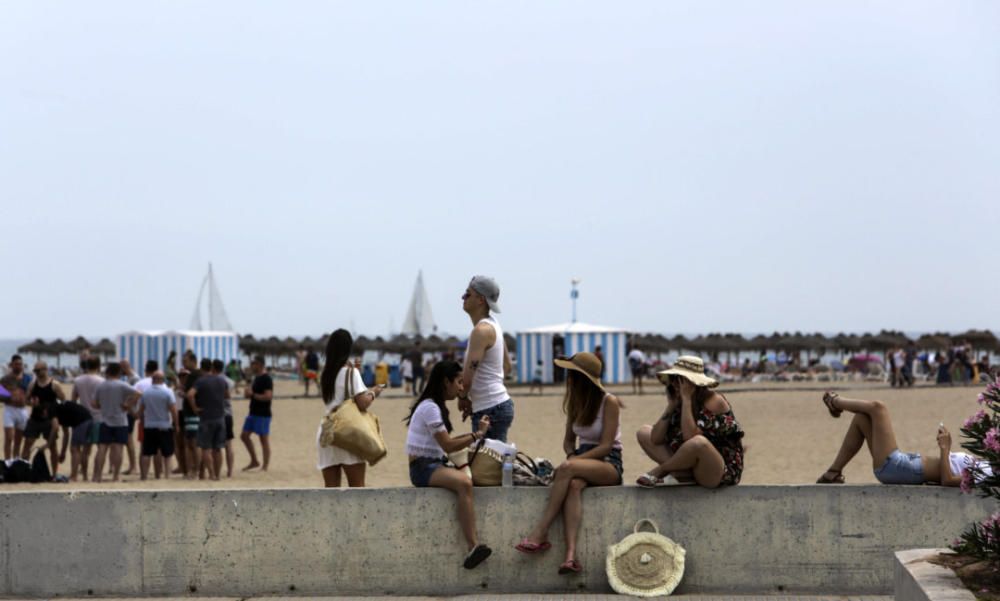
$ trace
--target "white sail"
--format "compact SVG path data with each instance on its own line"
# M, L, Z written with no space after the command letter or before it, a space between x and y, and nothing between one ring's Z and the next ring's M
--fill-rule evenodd
M422 271L419 271L412 297L402 326L401 333L408 336L426 336L433 333L436 329L428 297L422 280Z
M202 282L198 295L191 323L190 329L200 331L234 331L225 310L218 287L215 281L211 263L209 263L208 272ZM207 309L208 328L203 327L202 312ZM207 289L207 306L202 306Z

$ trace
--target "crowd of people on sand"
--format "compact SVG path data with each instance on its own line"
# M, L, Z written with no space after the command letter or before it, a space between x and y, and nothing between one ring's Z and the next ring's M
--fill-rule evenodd
M141 423L139 471L144 479L152 462L157 477L171 473L170 457L176 454L179 466L173 473L190 477L221 478L225 451L227 475L233 474L231 403L237 387L221 361L201 360L189 353L182 357L183 368L175 374L150 361L142 378L123 360L102 366L95 358L88 359L86 373L76 377L69 397L52 380L43 361L35 365L32 378L16 355L0 383L9 394L4 400L5 458L26 457L41 437L55 467L65 460L67 440L71 446L70 479L87 479L90 453L98 447L90 478L100 482L108 459L113 479L117 481L124 453L129 459L129 471L135 470L133 424ZM472 569L491 555L491 549L477 535L472 478L448 459L449 453L472 447L484 439L507 442L516 408L504 382L512 363L498 319L500 287L489 277L475 276L461 297L472 328L462 363L446 357L430 366L405 419L409 476L413 486L446 488L457 495L457 521L466 541L464 568ZM636 485L647 488L692 485L713 488L738 485L744 469L744 432L731 404L699 356L682 356L654 376L665 392L665 407L655 420L634 433L650 467L635 480ZM581 352L554 360L555 366L565 370L563 451L566 457L555 467L544 512L514 546L520 552L532 555L550 550L549 528L559 516L564 520L565 551L559 574L576 574L584 569L577 556L577 542L582 522L584 488L623 485L624 469L620 415L626 405L602 385L604 363L599 353ZM899 450L887 407L879 401L844 398L830 391L822 396L822 407L834 419L847 412L853 416L836 457L816 483L843 484L843 469L867 444L875 477L883 484L937 484L968 487L971 479L989 476L989 466L964 453L951 453L952 437L942 423L937 430L937 453L926 455ZM351 398L362 413L374 406L385 386L366 387L353 357L353 337L341 328L328 337L325 368L303 354L306 381L316 381L327 414ZM273 383L260 356L252 359L253 378L244 391L251 404L241 437L252 459L245 469L267 469ZM322 424L317 432L317 466L326 487L365 487L366 461L341 447L322 445ZM464 429L453 421L449 403L455 401L455 417L470 423ZM630 352L629 360L637 371L646 359ZM251 437L260 438L262 463L258 461ZM413 370L414 384L425 375ZM60 430L63 448L56 452Z
M181 357L181 370L161 369L157 361L147 361L142 376L125 360L102 363L98 356L81 356L82 373L73 379L69 395L51 375L45 361L38 361L29 375L19 354L12 357L6 375L0 378L0 391L4 404L4 457L7 467L15 460L28 461L37 443L49 452L48 470L55 481L119 481L120 477L138 472L143 481L151 474L156 478L181 477L219 480L224 473L231 478L234 468L232 398L238 386L223 360L199 359L189 351ZM269 433L274 383L264 369L264 358L257 356L251 362L252 377L243 390L250 403L249 413L242 427L241 440L252 460L242 469L267 469L270 459ZM262 453L259 461L252 438L257 435ZM67 461L69 457L68 476L58 472ZM174 365L175 356L170 358L167 366Z

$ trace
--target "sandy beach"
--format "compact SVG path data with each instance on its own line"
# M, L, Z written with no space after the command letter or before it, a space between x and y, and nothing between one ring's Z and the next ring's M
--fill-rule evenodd
M814 482L832 460L851 416L847 415L832 420L821 403L822 384L727 385L722 387L747 433L748 450L743 484L797 484ZM323 486L316 464L315 433L324 408L317 397L302 398L299 383L278 379L272 426L273 458L269 471L241 472L249 458L238 437L233 442L237 459L233 477L217 482L177 479L140 481L137 475L124 476L121 483L20 484L0 486L1 491L28 490L205 488L294 488ZM943 387L921 386L910 389L892 389L884 384L859 384L837 388L843 396L884 400L892 411L899 447L907 452L936 453L935 431L941 421L953 432L955 451L960 441L959 425L977 409L976 400L980 387ZM564 424L561 389L547 386L544 395L527 395L527 387L511 388L516 408L510 440L532 456L548 457L556 463L562 458L561 441ZM367 484L374 487L410 486L404 449L406 429L402 422L411 400L399 390L389 390L372 408L379 415L390 454L380 463L368 469ZM662 412L665 400L660 386L650 385L643 396L632 395L629 387L611 387L627 405L621 416L626 484L652 466L635 443L634 432L643 424L652 422ZM869 458L864 450L844 472L849 483L875 483ZM249 407L245 400L233 401L237 433ZM456 419L456 429L468 427Z

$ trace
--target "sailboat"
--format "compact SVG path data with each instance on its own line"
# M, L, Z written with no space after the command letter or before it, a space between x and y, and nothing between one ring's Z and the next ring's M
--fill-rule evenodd
M402 326L401 333L409 337L426 336L435 332L437 328L435 324L426 290L423 282L422 271L419 271L411 300Z
M207 273L201 284L191 322L190 330L199 331L233 331L232 327L222 302L220 293L214 277L212 265L210 262ZM206 313L208 328L204 327L205 322L202 318L203 309ZM206 302L203 307L203 298Z

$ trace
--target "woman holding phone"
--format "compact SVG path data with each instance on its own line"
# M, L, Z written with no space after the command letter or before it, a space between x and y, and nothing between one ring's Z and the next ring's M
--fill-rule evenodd
M322 374L320 384L323 402L327 413L338 407L350 396L361 411L366 411L385 388L379 385L369 390L365 385L359 371L350 361L353 344L353 339L350 333L343 329L338 329L330 335L326 349L327 362ZM341 472L345 473L349 487L364 487L366 466L363 459L345 450L335 446L324 447L320 443L322 426L317 430L318 468L322 471L325 487L341 487Z
M458 520L467 544L467 552L463 564L466 569L474 568L491 555L492 549L478 541L473 503L473 482L465 472L448 465L447 454L466 448L484 437L490 426L490 416L483 416L479 422L477 431L456 436L450 435L453 430L446 401L456 399L461 389L462 366L456 362L447 360L438 363L433 367L421 394L411 407L409 415L405 420L408 425L406 444L411 482L418 487L439 487L453 491L458 495L457 512Z

